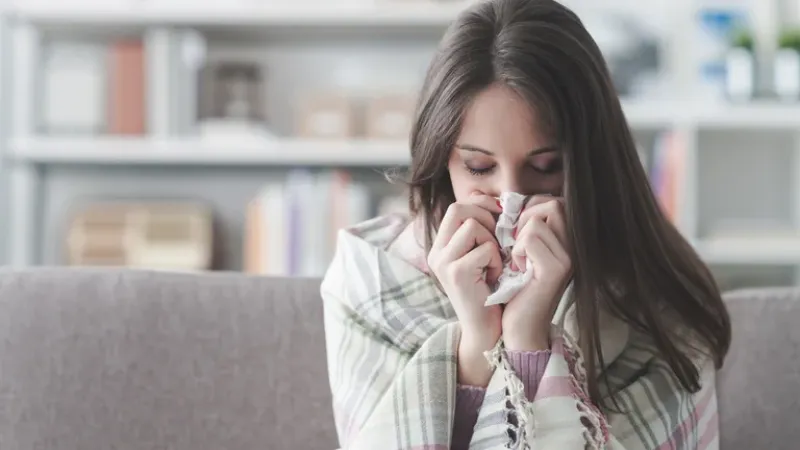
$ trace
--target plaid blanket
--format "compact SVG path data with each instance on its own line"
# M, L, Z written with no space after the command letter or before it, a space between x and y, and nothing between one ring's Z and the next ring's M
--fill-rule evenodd
M376 449L437 450L450 448L457 381L456 352L460 331L450 302L429 277L409 263L386 250L408 221L401 216L384 216L339 232L336 255L320 287L324 303L328 366L337 430L343 450ZM716 400L713 363L699 361L703 390L694 394L684 391L648 337L631 331L625 324L609 316L601 318L601 336L605 367L600 368L610 383L599 383L604 396L615 395L619 406L616 411L600 410L589 401L586 386L587 375L577 345L574 312L566 294L553 321L551 357L533 402L526 400L521 381L515 376L505 356L502 341L487 356L487 363L494 368L472 437L470 449L718 449Z

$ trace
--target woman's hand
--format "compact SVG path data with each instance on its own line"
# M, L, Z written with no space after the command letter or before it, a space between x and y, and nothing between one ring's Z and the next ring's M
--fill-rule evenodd
M502 331L502 310L498 304L487 308L484 304L490 292L489 283L494 283L502 271L501 255L494 231L496 220L493 214L499 214L501 209L498 201L490 196L475 194L467 201L450 205L442 221L427 259L428 266L440 282L456 313L461 329L461 338L458 351L460 383L481 386L487 384L491 374L483 354L487 350L492 349L499 339Z
M519 217L515 245L512 251L513 264L520 269L525 269L533 271L532 280L507 304L502 317L502 327L505 347L513 351L528 351L550 349L549 335L551 322L560 300L572 275L572 268L564 209L562 199L548 196L534 196L529 200Z

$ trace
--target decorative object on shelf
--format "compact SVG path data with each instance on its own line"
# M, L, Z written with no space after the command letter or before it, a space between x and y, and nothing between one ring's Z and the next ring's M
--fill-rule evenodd
M198 115L200 123L201 133L207 137L215 135L248 134L260 135L266 132L266 115L264 111L263 76L261 67L257 63L245 62L224 61L207 63L200 71L199 95L200 99Z
M775 92L780 99L786 101L795 101L800 100L800 29L796 28L783 30L780 34L778 45L774 60L774 84Z
M44 46L41 63L42 97L43 102L40 109L39 127L42 132L50 134L94 134L102 132L106 125L107 97L105 88L107 73L104 64L105 58L103 46L94 44L66 42L49 42Z
M415 99L413 95L394 94L374 95L367 100L366 112L364 116L365 122L365 137L372 139L393 139L398 140L407 139L411 130L415 103Z
M149 203L103 202L89 205L81 209L73 218L70 224L67 239L67 261L70 266L121 266L162 270L193 271L211 269L213 215L209 208L199 204L183 202L179 203Z
M705 5L700 6L697 13L698 31L693 42L693 50L699 65L698 70L698 89L693 93L695 98L702 97L707 99L718 100L726 98L729 93L730 78L727 73L729 66L729 51L731 47L731 37L736 30L746 28L747 11L733 5L723 6L716 2L709 2L704 0Z
M753 38L751 32L747 29L740 29L735 32L731 43L731 47L728 51L726 59L726 91L729 99L735 101L749 101L754 97L755 91L756 61Z
M296 116L296 136L306 138L339 139L346 139L354 137L358 134L354 112L354 102L347 94L327 93L319 93L305 96L301 101Z
M133 40L122 40L115 42L109 48L109 108L108 133L116 135L145 135L146 121L146 94L145 51L141 38Z
M640 17L621 12L610 12L602 13L596 12L583 17L584 24L597 43L604 56L617 92L620 96L631 97L647 97L658 93L664 83L659 38Z

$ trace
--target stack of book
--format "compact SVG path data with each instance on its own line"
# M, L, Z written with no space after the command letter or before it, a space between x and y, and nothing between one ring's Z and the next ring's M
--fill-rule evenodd
M288 174L287 179L281 183L276 182L266 185L250 203L247 214L244 248L245 257L244 266L247 273L281 276L317 277L323 275L334 253L338 230L363 221L372 216L372 198L366 186L352 181L350 173L335 170L315 174L308 170L296 169Z

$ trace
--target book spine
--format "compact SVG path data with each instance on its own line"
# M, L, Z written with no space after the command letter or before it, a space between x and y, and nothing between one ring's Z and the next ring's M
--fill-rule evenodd
M123 135L141 135L145 133L145 98L146 94L145 77L145 61L144 46L141 40L131 41L118 41L112 45L110 57L110 79L109 94L110 104L109 133Z

